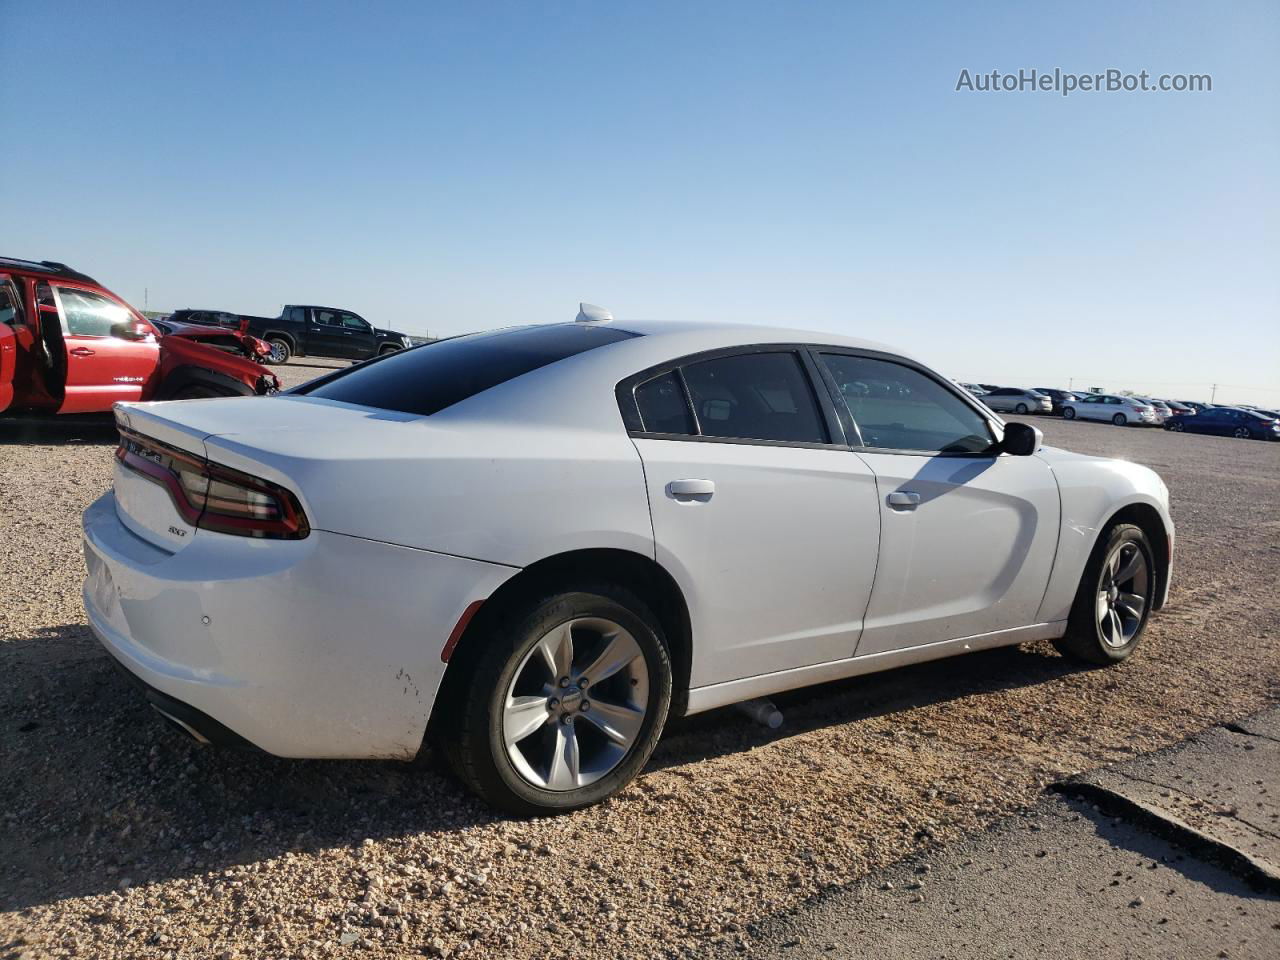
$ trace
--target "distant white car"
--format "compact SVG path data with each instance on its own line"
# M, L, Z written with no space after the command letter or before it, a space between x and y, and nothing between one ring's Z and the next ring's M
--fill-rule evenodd
M1157 425L1159 421L1153 407L1147 402L1135 397L1099 394L1092 394L1063 405L1063 419L1080 419L1109 421L1118 426L1135 425Z
M1134 397L1133 399L1141 404L1145 404L1151 407L1155 416L1155 422L1162 425L1173 413L1172 408L1167 404L1161 401L1145 397Z
M1052 399L1046 395L1030 389L1012 388L1000 388L983 394L981 401L994 411L1014 413L1024 415L1034 413L1052 413Z
M1073 656L1104 665L1127 659L1169 590L1173 534L1166 485L1146 466L1043 448L1038 429L1002 420L959 387L892 348L832 335L712 323L623 323L584 309L585 322L530 326L445 340L341 369L279 397L119 405L114 487L84 513L87 618L108 652L141 681L154 708L192 736L290 757L413 758L428 738L441 747L461 779L493 804L523 814L562 811L601 801L641 771L668 719L815 683L976 650L1048 639Z

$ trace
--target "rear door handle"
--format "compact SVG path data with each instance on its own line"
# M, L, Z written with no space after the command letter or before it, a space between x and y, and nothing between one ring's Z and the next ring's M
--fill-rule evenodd
M894 491L889 494L887 498L887 502L890 507L902 509L913 509L921 503L921 494L908 491Z
M673 499L686 502L691 501L704 502L710 499L715 491L715 482L705 479L682 479L669 482L666 487L667 495Z
M83 357L93 356L96 352L86 347L77 347L69 351L72 356Z

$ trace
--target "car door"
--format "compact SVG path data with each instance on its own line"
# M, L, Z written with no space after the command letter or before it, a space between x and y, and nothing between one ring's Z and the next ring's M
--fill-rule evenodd
M348 343L349 355L354 359L367 359L375 355L376 351L375 335L372 326L362 318L349 312L340 312L339 318L343 328L344 335Z
M18 342L17 329L22 313L20 295L17 288L10 280L8 275L0 274L0 413L12 406L15 394L14 383L16 370Z
M159 348L157 339L150 327L122 303L101 292L66 284L54 283L51 288L61 330L65 362L64 395L58 413L99 412L109 410L114 402L141 400L158 374ZM137 339L121 336L122 328L140 325L149 332ZM45 313L41 323L52 321Z
M1033 625L1047 585L1059 535L1060 509L1058 485L1047 463L1037 457L992 453L996 437L991 420L941 377L901 359L848 351L823 351L819 358L833 392L843 400L847 436L861 441L853 450L875 473L882 529L878 565L857 657Z
M644 468L654 531L656 560L675 577L688 603L695 648L690 681L695 687L850 658L856 647L875 572L879 533L875 477L867 465L851 454L829 409L821 407L811 374L813 362L801 348L773 347L694 357L638 376L618 387L620 400Z
M350 359L354 356L347 333L342 324L339 311L325 308L310 308L307 312L309 316L307 327L307 353L326 357Z

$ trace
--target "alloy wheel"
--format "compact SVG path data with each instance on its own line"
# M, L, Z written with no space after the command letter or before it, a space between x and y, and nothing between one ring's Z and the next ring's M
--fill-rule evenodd
M1241 439L1249 439L1251 435L1249 429L1246 427L1237 427L1234 432L1234 437Z
M1125 426L1127 423L1127 419L1124 414L1117 413L1112 419L1113 424L1117 426Z
M272 363L279 364L284 363L286 358L284 345L277 341L272 341L269 359Z
M519 664L504 696L501 733L509 761L522 779L539 788L555 791L571 791L587 786L608 774L628 755L644 726L649 695L649 671L642 649L630 632L610 619L577 618L556 626L536 642Z
M1106 645L1113 648L1124 647L1134 638L1141 626L1148 604L1151 585L1151 572L1146 556L1136 542L1129 540L1117 545L1103 565L1096 600L1096 619L1101 638Z

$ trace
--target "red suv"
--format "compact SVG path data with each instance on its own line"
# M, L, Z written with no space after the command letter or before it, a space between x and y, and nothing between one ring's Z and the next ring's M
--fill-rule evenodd
M107 411L115 401L159 400L270 394L279 389L279 379L254 362L185 337L157 337L157 329L128 304L89 277L60 263L27 261L0 257L0 411L23 410L51 413L83 413Z

